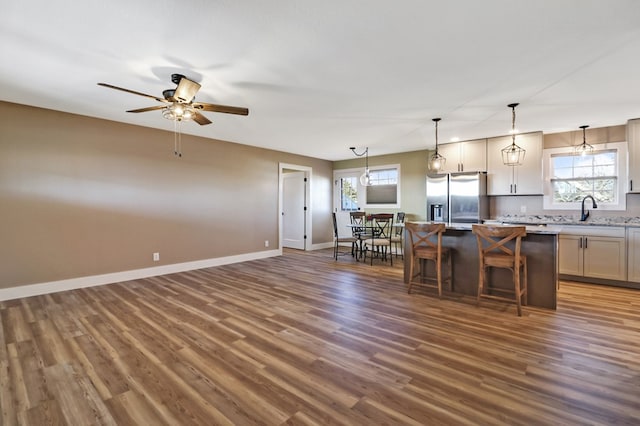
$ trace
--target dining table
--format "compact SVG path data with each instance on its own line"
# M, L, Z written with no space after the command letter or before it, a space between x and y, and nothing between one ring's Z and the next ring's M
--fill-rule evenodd
M383 231L377 223L368 221L364 223L350 223L345 225L349 228L351 228L353 237L357 238L358 249L356 251L356 260L358 260L364 256L364 241L371 238L379 238L383 233ZM404 227L404 223L393 223L392 228L400 227Z

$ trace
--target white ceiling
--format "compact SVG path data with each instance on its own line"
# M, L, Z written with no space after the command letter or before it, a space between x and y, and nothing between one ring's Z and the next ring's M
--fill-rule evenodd
M327 1L289 0L113 0L107 1L31 0L4 2L0 16L0 99L8 101L167 130L174 126L157 111L131 115L124 110L156 105L154 100L97 86L100 81L157 96L172 85L170 75L177 71L202 84L196 100L250 108L249 117L204 112L214 123L204 127L190 122L182 126L185 133L332 160L353 158L349 146L368 147L371 156L434 147L433 117L440 117L439 140L442 144L457 135L461 140L506 135L511 125L509 103L518 102L516 127L521 131L557 132L577 129L583 123L595 127L624 124L627 119L640 117L640 0L398 0L331 0Z

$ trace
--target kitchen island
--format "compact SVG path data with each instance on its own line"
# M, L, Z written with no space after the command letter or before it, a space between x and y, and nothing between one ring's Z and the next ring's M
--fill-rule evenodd
M528 269L528 286L527 305L551 309L556 309L558 282L558 264L557 260L558 244L558 231L541 226L526 226L527 235L522 241L522 254L527 255ZM452 251L453 259L453 270L452 289L444 286L444 290L459 294L476 296L479 270L478 249L476 237L472 232L472 225L468 223L448 223L446 231L443 235L443 245ZM493 268L488 274L492 286L500 287L502 282L506 288L512 286L511 271ZM405 234L404 277L404 281L408 283L409 279L410 253L411 249L409 241ZM433 276L433 262L427 262L427 273Z

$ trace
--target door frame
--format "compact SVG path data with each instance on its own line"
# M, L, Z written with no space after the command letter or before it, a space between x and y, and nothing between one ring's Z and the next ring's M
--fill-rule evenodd
M279 163L279 171L278 224L278 242L280 254L283 250L283 207L284 187L283 183L284 179L284 169L303 172L306 179L306 209L304 213L305 215L305 231L304 252L310 249L312 244L311 241L312 231L311 212L312 208L311 204L312 196L312 168L307 166L298 165L287 163Z
M348 213L344 213L340 210L341 206L341 192L337 182L343 177L355 177L357 182L357 189L360 201L363 197L364 187L362 187L359 181L360 176L363 172L363 168L350 168L348 169L337 169L333 171L332 211L332 212L336 213L340 232L341 225L345 223L350 223ZM364 211L364 206L361 206L359 201L357 210ZM344 236L351 236L350 234Z

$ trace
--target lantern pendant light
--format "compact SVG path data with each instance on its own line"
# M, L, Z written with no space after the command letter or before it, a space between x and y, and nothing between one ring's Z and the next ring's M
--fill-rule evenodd
M520 103L512 103L507 106L512 109L512 127L511 131L512 135L512 143L506 147L501 150L503 162L504 165L512 166L516 166L521 165L524 160L525 155L526 151L515 143L516 134L515 125L515 109Z
M437 173L441 171L444 167L446 163L446 158L438 153L438 123L442 118L434 118L431 120L435 122L435 150L434 154L429 157L428 165L428 169L433 172Z
M583 140L582 144L577 146L575 150L576 155L580 155L582 156L589 155L593 154L594 149L592 145L586 143L586 129L590 126L586 125L580 126L580 127L583 131Z

